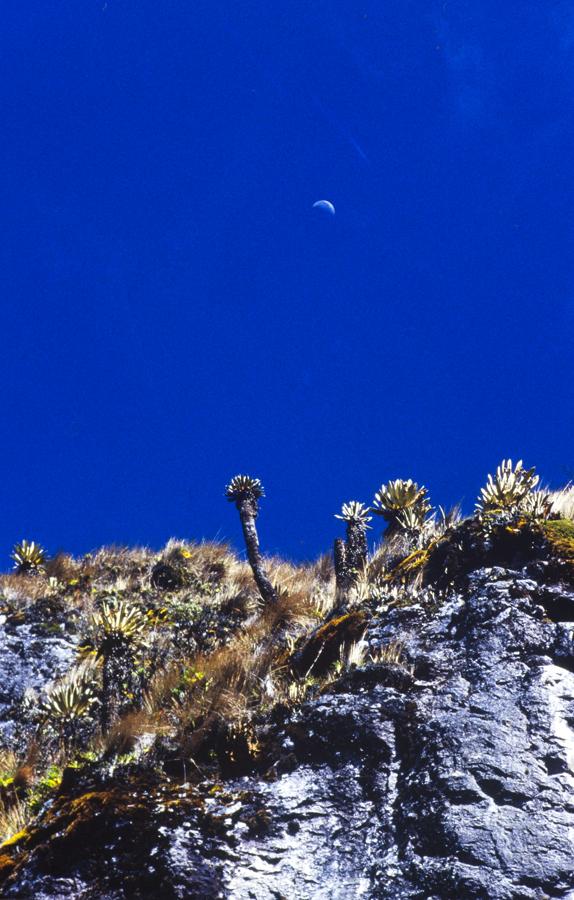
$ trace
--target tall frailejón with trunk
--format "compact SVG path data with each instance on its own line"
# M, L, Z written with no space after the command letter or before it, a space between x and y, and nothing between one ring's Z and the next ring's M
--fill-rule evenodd
M264 489L259 479L244 475L236 475L227 486L225 493L228 500L234 502L239 513L249 562L253 572L254 578L262 598L267 603L277 603L277 593L266 573L260 549L256 521L259 511L259 499L264 496Z
M368 546L366 533L371 519L368 508L364 504L357 501L350 501L342 506L341 514L334 516L346 522L346 542L339 539L335 542L334 556L337 585L338 590L346 590L355 582L360 572L364 570L367 563Z

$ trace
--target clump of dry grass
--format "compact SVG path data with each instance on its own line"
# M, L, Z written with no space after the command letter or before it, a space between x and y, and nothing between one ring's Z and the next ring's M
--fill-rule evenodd
M345 668L360 667L364 665L367 659L368 653L368 643L362 639L351 644L348 648L342 647L341 650L341 660Z
M261 712L278 702L300 702L318 684L314 678L294 681L288 660L296 645L330 615L337 601L333 563L330 555L299 565L274 556L265 561L269 577L277 590L277 603L262 604L250 567L225 545L213 542L197 544L171 539L163 550L157 553L144 548L106 547L78 561L64 555L55 558L49 576L31 579L30 587L68 591L71 582L75 593L66 595L71 606L76 604L87 635L90 615L112 596L123 598L146 612L164 604L169 615L162 625L152 625L143 653L155 654L153 662L138 662L147 679L141 706L128 712L103 736L96 725L91 745L94 752L106 757L130 754L143 736L167 734L181 746L184 756L199 759L224 738L237 748L237 741L250 752L255 751L254 723ZM240 614L234 631L210 650L186 649L177 615L183 604L200 611L213 608L218 616L226 610ZM158 561L173 558L183 561L192 578L183 588L166 592L150 584L150 573ZM359 604L372 588L370 569L366 571L364 585L358 584L352 603ZM345 665L360 665L364 651L351 646ZM29 589L22 576L5 576L16 579L14 590ZM389 547L381 548L375 558L378 563L389 556ZM188 625L193 633L193 616ZM176 631L180 640L172 642Z
M382 644L375 650L370 650L370 659L373 663L380 664L389 664L400 665L407 668L404 656L404 648L402 642L393 640L386 644Z
M274 703L287 700L292 679L287 664L290 651L299 637L311 631L317 622L317 584L316 571L313 565L299 567L276 559L269 564L269 572L290 587L279 592L277 602L271 605L258 603L250 616L228 644L208 653L197 653L174 662L155 676L146 694L146 710L163 728L172 729L186 754L200 761L206 747L225 739L253 749L255 742L253 724L259 714ZM328 590L324 581L319 587L320 593Z
M382 644L375 650L370 649L368 642L363 638L347 646L343 645L340 651L339 659L334 672L335 676L351 668L359 668L369 663L399 665L410 670L406 663L404 656L404 647L400 641L392 641L387 644Z
M27 804L21 797L21 793L28 788L31 778L31 772L29 767L21 765L17 756L14 752L8 749L1 749L0 754L0 844L25 828L31 817Z
M44 565L45 571L48 578L54 578L59 583L63 585L68 583L78 576L81 569L81 562L76 560L69 554L63 552L59 552L52 557L47 559Z
M16 798L13 803L7 804L0 800L0 845L21 834L27 827L33 817L33 815L27 803Z
M31 575L11 573L0 575L0 605L7 604L15 609L19 608L24 609L32 603L46 595L47 589L47 579L42 575Z
M13 782L19 768L19 761L17 756L13 750L6 748L0 749L0 786L4 786Z
M383 538L374 548L368 559L366 573L366 579L370 584L385 578L399 559L404 558L410 551L410 544L405 536L400 533L396 533L386 540Z
M550 499L552 503L552 512L562 518L574 520L574 484L567 484L563 489L550 492Z
M175 553L180 554L186 561L199 579L211 583L219 583L233 575L237 568L244 568L229 545L217 542L211 542L191 543L173 538L168 541L161 555L166 559Z
M157 554L148 548L142 547L130 548L111 545L102 548L85 556L81 563L79 575L82 576L93 584L102 587L116 584L119 578L135 587L141 585L145 576Z
M139 747L143 753L150 749L158 735L169 734L171 730L157 710L151 712L147 704L143 709L129 712L116 721L107 733L97 733L92 742L91 749L106 759L114 757L119 757L134 753Z

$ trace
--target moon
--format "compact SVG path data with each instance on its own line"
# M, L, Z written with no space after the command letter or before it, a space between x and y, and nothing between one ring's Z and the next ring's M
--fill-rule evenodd
M335 208L332 202L328 200L318 200L313 204L313 208L323 209L331 215L335 216Z

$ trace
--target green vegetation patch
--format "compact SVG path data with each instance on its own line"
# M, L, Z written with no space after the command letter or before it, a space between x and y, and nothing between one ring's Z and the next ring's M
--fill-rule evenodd
M63 771L62 766L51 765L44 774L38 781L29 795L29 806L32 813L37 813L48 799L55 795L61 784Z
M545 521L541 526L543 533L551 548L555 556L565 561L574 565L574 521L567 519Z

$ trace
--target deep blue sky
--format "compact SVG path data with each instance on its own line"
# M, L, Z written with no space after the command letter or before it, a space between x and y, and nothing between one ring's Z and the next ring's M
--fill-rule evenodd
M333 515L345 499L369 500L382 481L411 476L427 484L436 503L448 504L463 498L469 510L486 475L504 456L522 457L555 486L574 476L573 374L574 286L574 3L467 0L291 0L280 2L213 0L4 0L0 16L1 331L0 566L7 567L10 547L23 537L79 554L107 542L161 545L171 536L240 539L236 512L221 496L230 476L245 471L261 477L268 491L259 522L264 549L304 559L328 548L341 529ZM311 207L321 197L335 202L335 218Z

